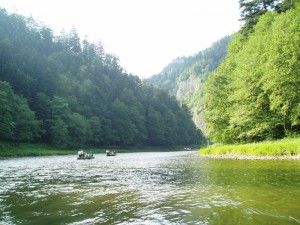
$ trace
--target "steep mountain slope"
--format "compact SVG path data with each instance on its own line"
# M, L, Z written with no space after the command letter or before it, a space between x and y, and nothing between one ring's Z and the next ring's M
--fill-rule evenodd
M162 72L152 77L147 80L150 84L166 90L171 94L176 96L177 100L183 103L187 104L192 113L194 122L201 130L205 131L205 127L201 117L201 101L203 94L203 86L208 75L217 68L225 57L227 52L227 46L231 40L231 36L227 36L216 42L210 47L190 57L179 57L175 59L168 65L164 68Z

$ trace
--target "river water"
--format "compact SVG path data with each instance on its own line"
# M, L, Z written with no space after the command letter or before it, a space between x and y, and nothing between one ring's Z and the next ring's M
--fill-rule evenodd
M51 225L64 224L73 225L114 224L148 225L177 224L230 225L239 224L253 225L262 224L279 225L300 224L300 162L296 160L266 161L230 160L207 159L191 156L192 152L164 152L162 153L121 153L114 157L108 157L103 154L96 154L94 160L77 160L75 156L30 157L0 160L0 224L6 225L17 224L40 225L47 224Z

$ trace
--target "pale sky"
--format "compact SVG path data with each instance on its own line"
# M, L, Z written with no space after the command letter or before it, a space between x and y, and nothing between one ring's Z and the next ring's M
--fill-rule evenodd
M229 35L239 30L240 26L239 17L239 7L238 0L0 0L0 7L25 16L32 16L37 22L42 22L53 30L55 35L59 35L61 30L64 29L68 32L75 27L82 40L87 36L88 40L93 43L102 42L106 53L111 53L119 57L121 66L129 73L145 78L158 73L169 63L175 58L181 56L191 56L208 47L214 42L227 35Z

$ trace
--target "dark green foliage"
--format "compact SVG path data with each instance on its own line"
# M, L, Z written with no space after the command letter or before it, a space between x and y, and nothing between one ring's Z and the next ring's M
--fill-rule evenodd
M299 3L299 0L285 0L281 2L276 6L276 10L278 13L282 13L290 9L291 9L295 8L297 3Z
M241 18L240 20L244 22L244 24L240 32L242 33L244 38L247 39L248 36L254 31L254 27L257 23L260 17L261 16L265 14L266 12L275 10L279 13L282 13L290 9L294 9L296 5L299 0L282 0L284 1L276 0L239 0L240 7L241 13Z
M190 114L177 103L174 98L159 90L143 84L138 77L123 72L123 68L119 65L118 58L105 52L101 43L96 44L90 43L86 40L81 41L74 27L69 34L63 33L57 37L53 36L52 30L35 22L32 18L26 18L13 14L9 15L5 10L1 8L0 13L0 81L0 110L1 114L0 123L0 139L17 142L30 141L45 143L58 147L78 147L90 145L97 147L107 145L178 145L200 143L202 137L192 122Z
M249 34L253 32L253 28L257 23L260 16L264 14L270 10L273 10L278 3L278 0L239 0L240 7L241 13L241 21L244 21L244 25L242 29L241 30L242 34L247 38Z
M39 126L39 121L36 120L35 113L30 109L26 100L22 97L14 93L10 85L6 82L0 81L0 135L1 139L10 141L21 142L27 142L31 141L38 136L40 131Z

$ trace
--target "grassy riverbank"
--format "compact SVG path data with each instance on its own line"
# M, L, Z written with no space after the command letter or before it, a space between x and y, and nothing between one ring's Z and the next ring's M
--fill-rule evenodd
M286 139L275 141L269 141L257 143L248 144L240 145L222 145L220 146L214 145L206 148L200 149L199 154L202 155L228 155L251 156L276 156L274 157L283 156L291 156L300 155L300 138L295 138L291 139Z
M58 149L47 145L39 144L16 144L10 143L0 142L0 158L9 157L14 157L37 156L61 155L68 155L72 154L76 155L79 149ZM166 147L125 147L107 146L109 147L97 148L98 149L92 148L83 148L86 152L100 153L104 154L106 149L116 150L118 154L119 153L136 152L150 152L173 151L179 151L184 149L184 146Z
M33 156L37 156L58 155L77 154L77 150L64 150L56 149L52 147L46 145L38 144L17 144L5 143L1 142L0 145L0 157L16 157Z

